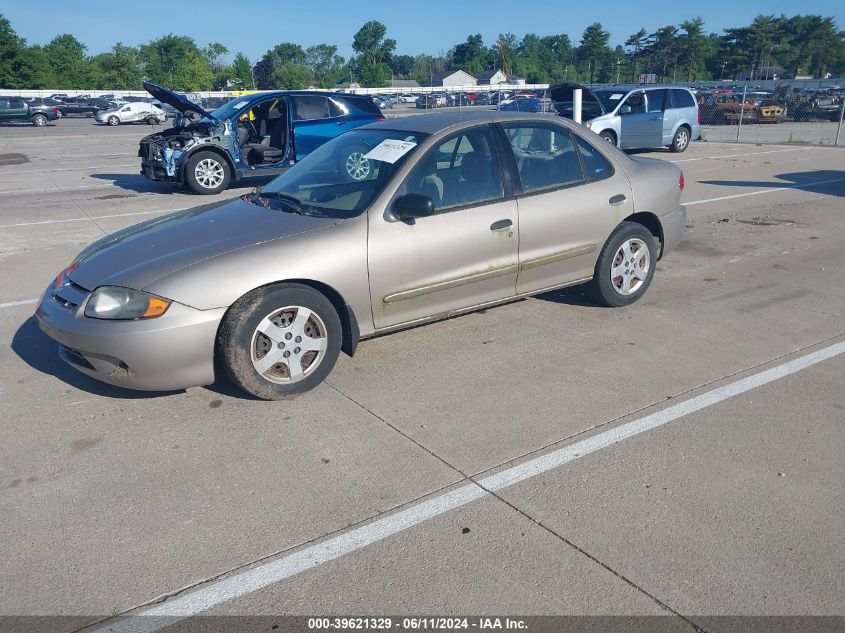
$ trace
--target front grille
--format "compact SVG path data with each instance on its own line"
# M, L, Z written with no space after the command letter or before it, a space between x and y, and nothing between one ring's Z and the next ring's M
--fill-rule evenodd
M60 287L56 288L53 295L53 299L62 307L69 310L74 311L79 307L88 295L90 291L78 284L72 281L68 281Z

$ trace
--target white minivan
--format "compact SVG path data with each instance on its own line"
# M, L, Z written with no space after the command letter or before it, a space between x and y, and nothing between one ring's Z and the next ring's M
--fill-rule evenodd
M97 123L115 126L124 123L129 123L144 122L150 124L158 124L166 121L167 115L165 111L156 105L146 102L133 102L131 103L124 103L113 109L98 112L94 118Z

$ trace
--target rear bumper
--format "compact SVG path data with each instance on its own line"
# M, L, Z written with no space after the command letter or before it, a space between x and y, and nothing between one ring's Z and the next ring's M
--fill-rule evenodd
M687 211L685 205L679 205L676 209L660 217L663 234L663 244L661 253L661 257L675 249L682 239L686 226Z
M124 388L148 391L168 391L214 383L214 351L217 329L226 309L199 310L173 302L165 314L155 319L128 321L111 321L92 319L84 316L84 301L77 307L70 309L54 299L54 289L51 285L45 294L36 312L37 321L43 332L60 345L59 356L76 369L100 381Z

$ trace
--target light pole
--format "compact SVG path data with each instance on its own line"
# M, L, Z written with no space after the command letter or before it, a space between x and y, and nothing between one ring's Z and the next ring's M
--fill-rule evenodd
M620 70L621 59L617 57L616 63L617 67L616 84L619 84Z
M724 73L725 68L727 63L728 62L724 61L721 66L720 82L721 81L723 81Z

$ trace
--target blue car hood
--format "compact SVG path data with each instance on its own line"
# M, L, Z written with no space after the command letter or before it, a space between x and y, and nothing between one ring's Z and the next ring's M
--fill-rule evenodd
M268 208L237 199L178 212L132 226L105 237L86 248L77 256L75 268L70 276L72 281L90 290L102 285L113 285L142 289L166 275L188 266L237 249L322 228L340 222L337 218L303 216L277 209Z
M183 96L175 93L157 84L148 81L144 81L143 86L154 98L161 102L171 106L184 115L186 115L193 119L195 116L198 120L204 117L217 124L218 122L214 117L199 105L192 102Z

